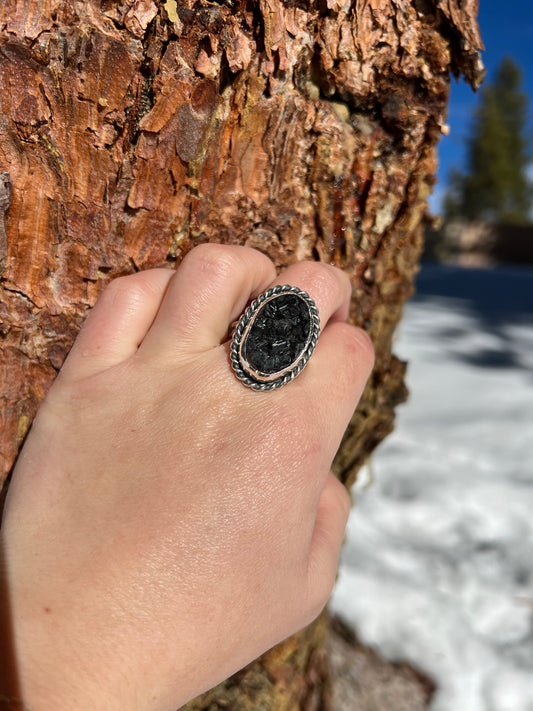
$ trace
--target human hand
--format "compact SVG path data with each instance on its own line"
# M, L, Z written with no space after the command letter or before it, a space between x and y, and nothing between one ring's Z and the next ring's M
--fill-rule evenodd
M20 698L33 710L171 711L219 682L316 617L331 593L350 502L346 489L330 473L331 463L373 364L373 350L367 335L345 323L352 288L342 271L316 262L295 264L278 277L270 260L259 252L243 247L203 245L190 252L175 273L161 268L118 279L107 288L88 317L60 373L39 410L18 461L6 504L1 534ZM235 377L229 365L227 330L249 301L275 283L289 283L308 291L319 308L322 330L315 352L302 375L282 389L264 393L248 390Z

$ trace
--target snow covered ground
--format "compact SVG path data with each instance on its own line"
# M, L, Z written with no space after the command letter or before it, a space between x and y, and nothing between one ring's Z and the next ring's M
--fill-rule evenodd
M438 684L431 711L533 711L533 268L481 270L426 266L420 275L418 295L407 305L395 351L409 361L408 382L411 393L408 403L399 410L396 430L371 458L372 483L367 469L355 490L357 504L351 516L340 575L331 607L355 628L361 640L391 660L405 660L427 673Z

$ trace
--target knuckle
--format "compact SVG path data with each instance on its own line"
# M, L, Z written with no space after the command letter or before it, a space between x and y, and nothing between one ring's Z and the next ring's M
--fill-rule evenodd
M345 485L335 477L331 477L329 484L329 493L331 497L334 510L334 515L340 520L347 522L351 510L352 502L350 494Z
M148 298L152 298L157 291L157 289L151 279L153 275L150 271L119 277L110 282L107 286L104 293L105 298L112 307L118 306L120 308L128 310L135 309L138 304ZM162 272L166 270L158 270Z
M134 274L118 277L112 280L106 287L106 293L110 293L115 297L122 294L126 294L132 291L137 291L142 283L143 272L139 274Z
M107 284L105 288L105 294L107 295L111 294L114 295L122 293L128 289L132 281L138 275L128 275L126 276L121 276L114 279Z
M138 284L137 275L130 275L116 278L107 285L103 297L104 302L111 308L124 308L124 304L129 304L136 303L141 297Z
M209 279L222 279L229 275L236 267L239 260L236 252L236 248L228 245L207 243L199 245L189 252L184 259L182 264L188 268L196 271L201 275Z
M213 243L205 243L197 246L186 255L183 261L183 265L197 273L199 278L203 278L207 282L223 282L240 275L247 274L260 267L264 269L270 268L274 279L275 271L272 260L266 255L255 249L240 245L228 245Z
M339 289L339 280L332 267L327 266L329 265L320 264L313 277L313 287L318 290L322 294L335 294Z
M360 328L347 324L337 324L337 333L339 341L339 346L345 353L345 360L349 368L355 368L360 369L362 365L371 372L375 361L375 354L373 344L368 334Z
M337 291L340 283L346 281L346 287L349 287L350 283L348 277L339 269L331 265L325 264L321 262L302 262L297 265L298 271L298 276L303 282L312 284L315 291L322 293L331 293Z
M228 250L228 246L215 243L203 243L196 246L188 252L184 258L182 263L190 262L194 260L203 261L209 261L216 258L219 254Z

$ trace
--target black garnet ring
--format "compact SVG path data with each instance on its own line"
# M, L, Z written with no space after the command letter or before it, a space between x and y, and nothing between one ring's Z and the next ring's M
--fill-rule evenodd
M304 368L315 348L319 336L320 324L319 312L312 298L304 291L289 285L278 285L261 294L245 311L238 322L233 335L230 355L232 367L236 376L247 386L255 390L266 391L281 387L293 380Z

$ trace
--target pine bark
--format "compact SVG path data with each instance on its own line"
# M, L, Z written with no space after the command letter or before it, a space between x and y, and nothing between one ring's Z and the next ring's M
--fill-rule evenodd
M476 88L483 76L475 0L150 0L3 0L0 10L0 171L10 172L14 200L5 215L5 240L0 240L0 480L7 478L36 410L61 365L86 314L111 278L155 266L174 266L196 244L207 241L250 245L268 254L280 268L302 259L323 260L345 269L354 286L351 320L369 330L376 348L376 367L335 462L336 474L349 485L362 462L393 427L394 407L405 398L404 365L391 352L393 334L412 286L420 255L427 197L434 183L437 141L444 128L450 77L463 75ZM324 617L209 694L191 703L188 709L265 709L310 711L329 708L327 663L323 649L328 617Z

